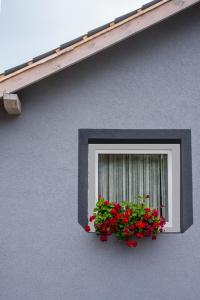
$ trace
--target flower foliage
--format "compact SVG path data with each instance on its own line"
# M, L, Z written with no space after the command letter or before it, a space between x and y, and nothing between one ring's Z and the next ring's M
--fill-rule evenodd
M128 247L132 248L137 246L137 240L146 237L151 237L154 241L158 233L163 231L163 228L166 223L164 217L160 217L157 209L147 207L145 204L145 197L138 196L138 203L126 202L126 201L119 203L109 201L100 196L97 203L92 216L90 216L89 221L94 223L95 232L99 237L102 242L107 241L110 235L115 235L118 240L124 240ZM90 231L90 227L88 223L85 227L85 229L88 233Z

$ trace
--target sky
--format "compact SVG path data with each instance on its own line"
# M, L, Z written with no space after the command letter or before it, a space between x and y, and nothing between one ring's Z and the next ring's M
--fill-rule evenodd
M34 57L55 48L61 44L86 33L90 30L109 22L119 16L141 7L145 3L150 2L150 0L74 0L72 1L66 0L0 0L0 39L1 43L0 50L0 73L7 69L30 60Z

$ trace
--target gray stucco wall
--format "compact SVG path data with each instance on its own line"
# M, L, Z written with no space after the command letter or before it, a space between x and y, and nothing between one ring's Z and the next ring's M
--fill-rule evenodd
M1 109L0 129L0 300L98 300L102 299L119 300L123 299L150 300L199 300L200 289L199 280L200 260L199 219L200 206L199 202L200 186L199 172L200 164L199 150L200 142L199 118L200 112L200 89L199 85L200 71L200 5L176 17L65 71L24 90L20 94L23 104L23 113L19 118L8 117ZM192 128L192 138L194 205L194 225L183 234L166 234L159 237L157 241L145 240L134 250L129 249L114 240L107 244L99 242L93 234L86 234L77 222L78 166L78 128Z

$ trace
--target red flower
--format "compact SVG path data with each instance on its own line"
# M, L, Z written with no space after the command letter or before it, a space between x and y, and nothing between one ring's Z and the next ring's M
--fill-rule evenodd
M119 219L123 218L125 216L121 213L118 213L116 217Z
M129 248L134 247L138 246L137 245L137 241L127 241L127 245Z
M149 229L152 233L155 229L153 226L150 226Z
M159 216L158 215L158 210L156 209L154 209L152 215L155 217Z
M129 219L127 218L123 218L122 221L122 223L128 223L129 221Z
M100 238L101 241L103 242L107 241L107 236L103 235L101 235Z
M109 221L109 222L111 225L115 225L117 222L118 221L117 218L111 218Z
M158 229L160 225L158 222L155 222L153 225L154 230L155 229Z
M161 216L160 219L160 226L163 227L166 223L165 218Z
M98 198L99 199L103 198L102 197L99 193Z
M118 203L114 203L114 205L117 210L121 210L121 205Z
M141 229L145 228L146 224L145 223L141 221L137 221L135 225L137 228Z
M125 228L124 228L123 232L126 237L133 235L132 234L129 230L129 228L127 227Z
M129 218L132 212L131 210L127 210L124 214L127 218Z
M115 215L117 212L118 211L114 208L113 207L110 211L110 214Z
M88 232L90 231L90 226L88 225L85 226L85 231Z
M106 200L102 203L106 206L109 205L109 201L107 200Z
M145 219L149 220L151 217L152 216L148 213L147 212L144 216Z
M92 222L95 218L97 216L92 215L91 217L90 215L89 221Z
M141 232L137 232L139 233L136 233L137 238L139 238L139 239L143 237L143 234Z
M134 225L130 225L129 227L130 231L134 231L135 227Z
M105 226L109 226L110 222L109 224L109 220L107 220L103 222L104 227Z
M100 201L94 210L93 214L89 218L90 223L95 220L94 225L96 233L99 237L102 242L106 242L110 235L115 235L119 240L124 239L128 247L132 248L137 246L137 242L130 240L135 236L138 242L141 238L145 237L149 237L153 240L155 240L158 234L164 230L163 228L166 222L164 218L160 214L159 210L157 209L146 207L144 203L140 203L136 205L132 203L124 202L120 205L119 203L115 202L110 202L100 195L99 194ZM85 226L85 231L87 232L91 231L89 224Z
M102 226L100 230L101 230L102 233L107 233L107 228L104 226Z

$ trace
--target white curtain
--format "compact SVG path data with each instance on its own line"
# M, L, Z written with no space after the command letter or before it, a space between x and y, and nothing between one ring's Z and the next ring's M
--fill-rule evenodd
M98 167L98 193L110 201L117 201L115 202L128 201L137 202L137 195L149 195L149 197L146 201L147 205L158 209L163 216L167 219L167 199L168 195L167 188L168 187L167 176L168 172L167 167L167 154L99 154Z

